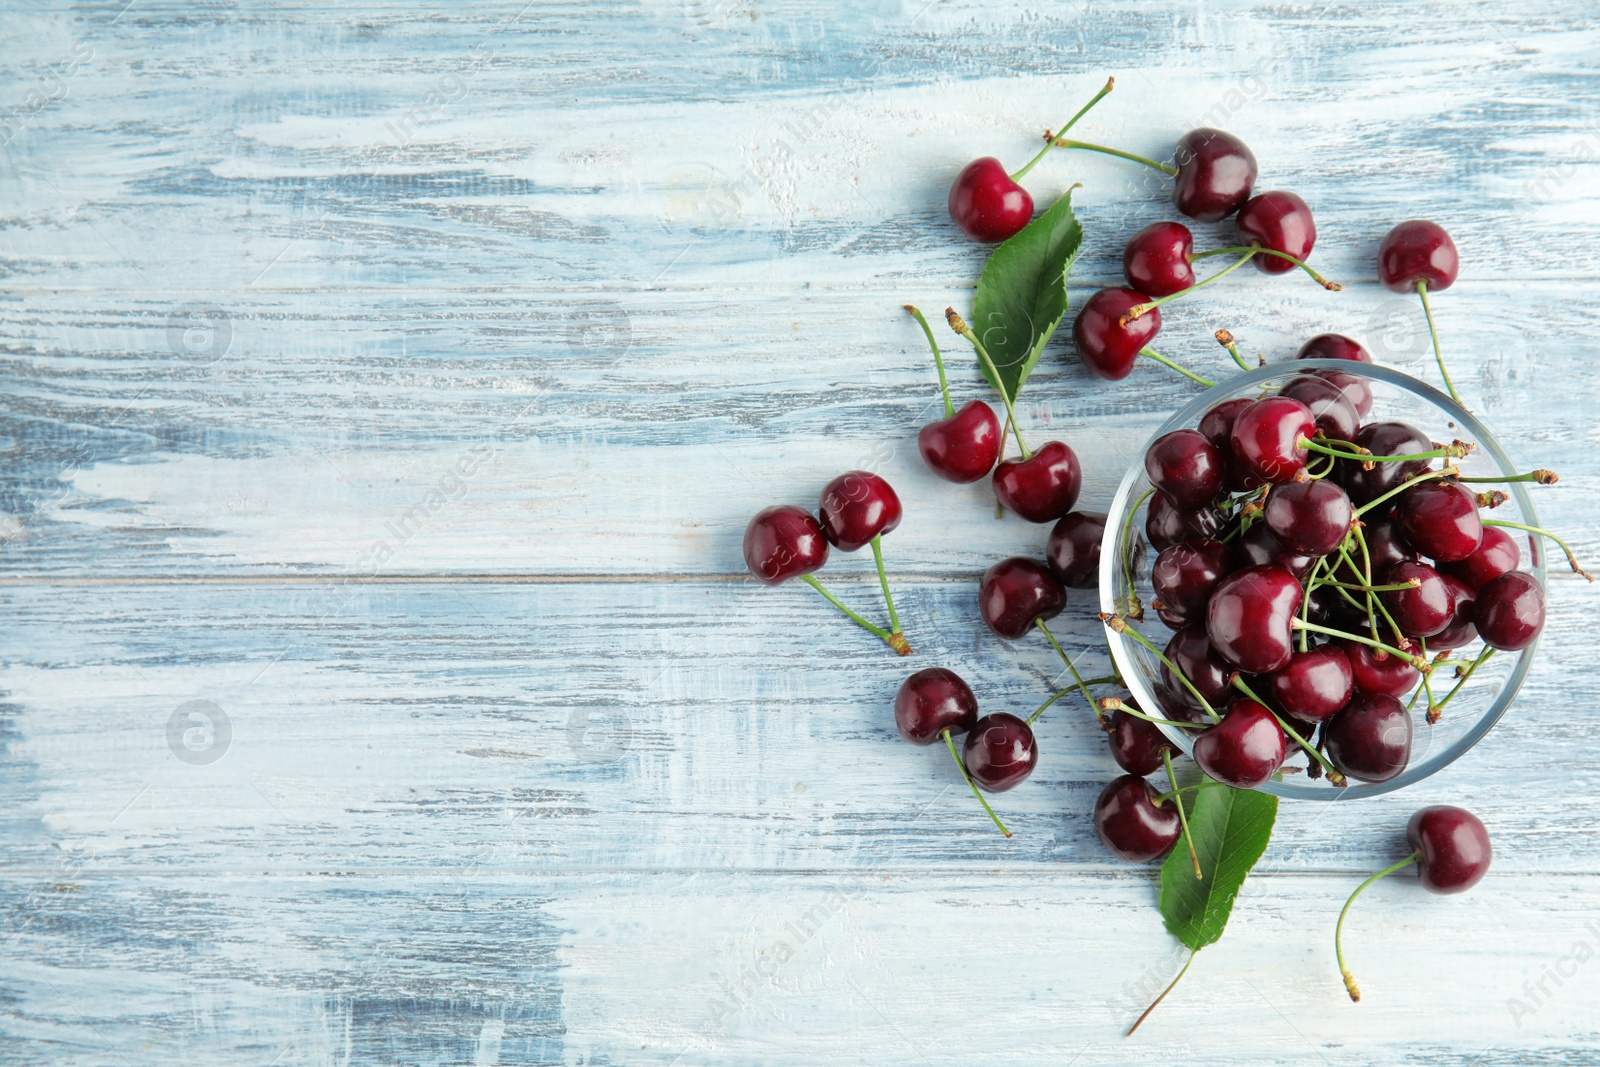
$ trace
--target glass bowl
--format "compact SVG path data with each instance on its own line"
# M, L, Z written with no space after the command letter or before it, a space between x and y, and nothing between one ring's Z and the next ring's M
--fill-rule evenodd
M1150 487L1142 459L1151 441L1175 429L1194 428L1209 409L1228 399L1272 393L1289 378L1321 369L1360 374L1372 387L1374 406L1363 422L1390 420L1406 422L1434 440L1464 439L1475 444L1474 450L1457 462L1465 475L1509 475L1519 470L1487 428L1446 394L1405 374L1381 366L1323 359L1281 362L1237 375L1203 392L1173 414L1153 434L1119 484L1108 514L1100 561L1100 611L1111 612L1130 595L1128 578L1119 564L1125 546L1132 562L1133 590L1147 608L1143 622L1133 623L1157 648L1164 649L1172 633L1148 607L1153 598L1149 573L1155 554L1144 541L1145 505L1134 506ZM1282 798L1336 800L1381 795L1418 782L1455 761L1486 735L1511 705L1530 667L1538 641L1519 653L1497 652L1473 673L1444 709L1438 724L1425 723L1426 698L1419 699L1413 709L1414 737L1410 764L1400 775L1381 783L1350 782L1342 788L1300 772L1278 775L1259 788ZM1147 713L1160 714L1155 688L1160 679L1160 663L1155 654L1133 639L1107 629L1110 651L1130 693ZM1538 519L1522 482L1479 486L1484 490L1502 488L1511 497L1489 516L1538 527ZM1536 536L1519 537L1524 567L1546 586L1545 560ZM1185 753L1191 752L1193 731L1162 725L1161 730ZM1454 670L1440 668L1434 695L1441 696L1455 685ZM1306 756L1292 740L1287 767L1301 766ZM1455 653L1463 659L1474 657L1483 646L1477 640Z

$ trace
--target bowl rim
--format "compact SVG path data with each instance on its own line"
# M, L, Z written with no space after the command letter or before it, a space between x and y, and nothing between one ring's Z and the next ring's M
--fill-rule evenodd
M1152 442L1175 429L1193 428L1209 408L1253 386L1318 370L1339 370L1394 386L1443 411L1504 474L1516 473L1518 468L1485 424L1444 392L1405 373L1382 365L1335 359L1304 359L1271 363L1217 382L1174 411L1147 439L1118 485L1109 508L1101 546L1099 577L1100 612L1113 613L1114 562L1118 557L1118 542L1135 485L1145 476L1143 459ZM1402 773L1384 783L1351 783L1344 788L1296 783L1273 778L1258 789L1279 798L1331 801L1376 797L1418 783L1457 761L1496 725L1514 701L1529 671L1540 640L1522 650L1507 680L1486 711L1446 749L1406 768ZM1106 627L1112 660L1126 687L1143 707L1159 707L1154 695L1134 667L1131 639ZM1545 552L1536 536L1529 535L1530 571L1548 596ZM1534 505L1522 482L1506 483L1527 525L1540 526ZM1158 728L1187 755L1193 746L1188 732L1159 724Z

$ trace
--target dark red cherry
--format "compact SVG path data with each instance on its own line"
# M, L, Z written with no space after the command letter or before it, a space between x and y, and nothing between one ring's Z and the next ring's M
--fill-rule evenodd
M1102 540L1107 516L1102 513L1073 511L1062 517L1053 527L1046 544L1046 562L1061 583L1068 588L1090 586L1097 583Z
M1347 656L1336 644L1326 643L1292 655L1287 665L1272 675L1270 681L1271 697L1285 713L1314 724L1324 721L1346 706L1353 692L1353 673Z
M1177 620L1197 619L1204 609L1214 587L1232 569L1233 554L1228 545L1213 538L1179 543L1160 552L1152 566L1152 584L1155 595L1168 612Z
M948 206L951 218L964 233L977 240L987 242L1004 241L1024 228L1032 218L1034 205L1031 195L1011 178L999 161L993 157L982 157L969 164L960 172L949 193Z
M1398 509L1398 525L1407 542L1423 555L1440 562L1460 561L1471 555L1481 544L1483 529L1475 494L1459 483L1444 481L1431 481L1415 485L1401 494Z
M1378 255L1378 272L1380 283L1394 291L1412 291L1418 281L1424 281L1430 291L1445 290L1455 281L1459 270L1459 258L1455 245L1446 231L1435 223L1424 220L1409 220L1393 227L1380 244Z
M1534 577L1526 572L1511 571L1489 581L1477 591L1474 601L1474 623L1485 644L1500 650L1513 651L1524 649L1539 636L1545 622L1545 601L1544 592Z
M783 505L763 509L748 523L743 542L744 557L749 571L766 585L776 585L786 580L816 571L827 562L829 548L823 530L811 513L797 506Z
M1298 483L1292 482L1274 486L1268 493L1263 514L1265 524L1287 549L1319 557L1337 549L1349 534L1354 517L1354 508L1344 489L1326 479Z
M1249 199L1257 173L1257 162L1249 148L1235 136L1214 128L1197 128L1185 133L1177 143L1174 154L1178 172L1175 178L1174 205L1181 214L1203 222L1216 222L1235 212Z
M1115 779L1104 788L1094 806L1093 820L1096 832L1103 844L1120 859L1134 863L1146 863L1164 856L1181 837L1181 825L1175 798L1158 807L1156 800L1160 794L1142 777L1127 773Z
M961 484L977 481L990 472L1001 453L1000 424L993 410L984 401L974 400L964 405L954 416L925 425L918 434L918 447L928 467L944 479Z
M1305 468L1307 450L1300 441L1314 437L1315 425L1309 409L1299 401L1288 397L1268 396L1253 403L1238 414L1231 435L1231 445L1234 456L1248 473L1274 484L1294 480L1297 473Z
M1428 469L1429 461L1374 462L1371 470L1363 470L1360 462L1340 460L1336 462L1334 475L1358 506L1367 503ZM1353 443L1369 450L1372 455L1409 455L1433 450L1431 440L1415 428L1401 422L1378 422L1364 425L1352 439Z
M1240 698L1229 705L1220 722L1198 733L1193 743L1192 756L1201 769L1217 780L1241 789L1256 788L1270 779L1282 765L1287 755L1286 737L1276 719L1266 707L1252 700Z
M1474 590L1464 582L1450 574L1440 574L1450 598L1451 604L1451 615L1449 620L1439 632L1429 637L1427 643L1430 651L1448 650L1462 647L1477 639L1478 635L1474 621Z
M1182 511L1173 506L1163 494L1157 493L1151 496L1147 504L1146 535L1152 547L1159 551L1185 541L1213 538L1220 529L1220 521L1214 509L1207 508L1196 511Z
M1520 551L1516 540L1504 528L1489 526L1482 528L1482 538L1477 549L1462 559L1439 564L1438 568L1442 573L1458 578L1475 592L1489 581L1520 566Z
M1353 603L1340 594L1339 590L1326 585L1318 585L1309 596L1309 606L1305 609L1308 621L1322 625L1349 631L1366 624L1363 601Z
M1240 208L1236 224L1241 243L1282 252L1303 261L1310 255L1316 241L1316 229L1310 208L1302 198L1292 192L1270 191L1253 197ZM1281 274L1296 269L1295 264L1278 256L1258 254L1253 258L1254 265L1264 273Z
M1239 397L1224 401L1209 409L1199 422L1197 428L1215 446L1226 455L1231 455L1231 438L1233 426L1240 412L1255 402L1252 397Z
M1051 441L1037 449L1029 459L1002 460L995 469L993 480L994 492L1004 506L1027 521L1038 523L1055 521L1071 510L1079 495L1082 479L1079 461L1071 448L1060 441Z
M1157 699L1160 714L1169 719L1199 724L1203 724L1209 721L1197 704L1185 691L1182 697L1163 681L1159 681L1151 687ZM1168 673L1163 669L1164 676Z
M971 779L985 791L997 793L1008 790L1019 784L1031 774L1038 760L1035 738L1030 726L1022 719L1009 713L999 712L984 716L975 723L968 734L963 749L963 763Z
M1329 333L1315 336L1306 342L1297 353L1296 359L1337 359L1371 364L1372 360L1366 349L1354 340L1343 335ZM1360 417L1365 417L1371 410L1373 397L1369 381L1359 374L1333 370L1312 372L1339 387Z
M1362 532L1374 575L1380 575L1389 567L1402 561L1419 559L1418 553L1405 540L1394 519L1387 517L1363 520L1367 523ZM1358 549L1353 558L1360 562L1360 555Z
M922 670L911 675L900 685L895 702L895 720L901 736L914 744L925 745L938 741L943 731L959 734L969 731L978 719L978 702L971 689L960 676L949 670L935 667Z
M1146 471L1152 485L1181 511L1194 511L1209 506L1222 490L1224 471L1224 454L1198 430L1180 429L1163 435L1152 443L1146 453L1144 462Z
M822 530L830 543L844 552L852 552L870 543L873 538L897 529L902 517L902 507L897 495L887 481L873 473L859 470L845 473L831 480L820 494L819 517Z
M1241 566L1277 565L1290 571L1297 579L1304 579L1317 560L1314 556L1296 552L1281 543L1264 522L1257 521L1236 541L1236 553Z
M1025 557L1010 557L991 566L982 577L979 592L980 614L991 630L1001 637L1017 640L1034 627L1035 621L1052 619L1065 608L1066 592L1059 581L1044 564Z
M1223 661L1248 673L1270 673L1286 667L1293 652L1291 623L1299 609L1303 594L1299 581L1285 568L1268 564L1235 571L1218 583L1207 606L1206 630L1211 646Z
M1403 561L1390 566L1378 579L1382 585L1396 585L1414 581L1420 584L1415 588L1402 590L1386 590L1377 595L1403 633L1416 637L1430 637L1444 628L1450 621L1453 609L1453 600L1443 578L1428 564L1417 561Z
M1347 777L1366 782L1384 782L1400 774L1409 763L1413 734L1412 718L1394 696L1358 692L1344 709L1327 721L1322 730L1322 742L1329 761Z
M1075 349L1081 362L1096 375L1108 380L1120 380L1129 374L1140 351L1152 341L1162 326L1160 309L1153 309L1123 326L1120 320L1132 307L1148 302L1150 298L1145 293L1126 288L1113 287L1099 290L1088 299L1075 318L1073 328Z
M1193 250L1192 232L1186 227L1176 222L1156 222L1134 234L1125 247L1123 258L1124 271L1131 288L1155 298L1167 296L1193 286L1196 278L1189 256Z
M1409 693L1421 679L1420 671L1409 661L1356 642L1341 641L1337 642L1348 657L1351 668L1354 687L1358 692L1401 698Z
M1340 384L1310 373L1293 377L1278 390L1280 395L1291 397L1306 405L1311 413L1317 429L1329 438L1348 441L1358 430L1360 416Z
M1413 850L1419 853L1419 881L1427 891L1439 894L1452 894L1466 891L1476 885L1488 871L1492 860L1492 848L1487 830L1477 817L1458 806L1437 805L1423 808L1415 813L1408 822L1407 839Z
M1130 774L1148 775L1163 766L1162 751L1177 755L1178 751L1154 723L1117 709L1110 714L1107 729L1113 756L1117 763ZM1123 704L1141 710L1135 701L1124 699Z
M1203 623L1194 622L1177 631L1167 644L1163 654L1193 685L1213 708L1220 707L1234 692L1232 681L1238 672L1223 662L1210 646ZM1179 708L1191 713L1201 711L1201 705L1164 662L1161 667L1162 684Z

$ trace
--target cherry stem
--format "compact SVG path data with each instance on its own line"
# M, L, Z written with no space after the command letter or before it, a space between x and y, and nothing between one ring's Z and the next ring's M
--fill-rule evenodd
M807 574L799 577L858 625L881 639L902 656L907 655L912 651L902 635L893 634L869 622L846 606L822 585L814 576Z
M1450 396L1459 404L1466 407L1455 389L1445 366L1429 301L1426 281L1419 278L1415 284L1421 300L1429 328L1436 361Z
M1409 479L1355 510L1354 515L1358 518L1365 513L1419 483L1446 477L1458 477L1460 472L1458 467L1452 464L1437 470L1431 470L1415 476Z
M1412 579L1402 583L1398 583L1382 585L1367 585L1363 583L1348 583L1327 579L1316 584L1346 590L1355 590L1371 592L1400 591L1412 590L1420 587L1421 579Z
M1054 134L1047 132L1045 137L1046 145L1024 167L1009 176L1017 183L1037 164L1041 161L1054 145L1054 141L1068 130L1114 88L1114 77L1108 77L1106 84L1100 91Z
M1344 287L1338 283L1331 282L1302 260L1282 251L1252 245L1250 246L1234 246L1190 255L1188 258L1191 263L1197 260L1214 256L1248 251L1247 259L1256 254L1273 256L1289 262L1303 270L1315 281L1329 291L1342 291Z
M1035 625L1046 637L1055 649L1074 679L1077 688L1082 694L1092 713L1098 718L1099 710L1087 688L1086 684L1077 671L1073 663L1055 637L1045 624L1044 620L1035 618Z
M1058 691L1045 701L1024 721L1031 726L1039 717L1046 710L1062 697L1075 691L1075 687L1069 687Z
M1319 577L1322 571L1327 565L1326 556L1319 558L1308 575L1303 594L1300 616L1302 621L1309 621L1310 593L1320 584ZM1308 643L1308 633L1302 629L1298 636L1299 649L1302 653L1307 651Z
M951 756L955 763L962 777L998 829L1008 838L1012 836L1011 832L1002 823L969 775L965 768L962 760L956 751L950 729L946 728L941 732Z
M1170 177L1176 177L1178 168L1169 164L1158 162L1147 157L1097 144L1057 137L1050 143L1055 147L1089 150L1141 163Z
M1332 781L1340 774L1317 749L1303 738L1269 705L1256 694L1240 676L1235 675L1231 683L1247 696L1272 714L1285 734L1303 749L1324 768Z
M1184 976L1198 953L1198 949L1191 949L1191 954L1177 975L1172 981L1145 1010L1128 1030L1124 1036L1131 1036L1172 990Z
M903 308L912 314L923 330L935 360L937 369L946 418L954 417L955 409L951 399L942 357L933 332L922 312L915 306L906 303Z
M1136 593L1133 574L1134 564L1130 541L1134 521L1139 509L1156 490L1152 487L1144 492L1129 508L1119 540L1119 551L1123 568L1123 573L1128 592L1126 615L1139 620L1143 619L1143 606ZM1108 656L1111 649L1107 640Z
M1245 361L1239 352L1234 336L1227 329L1218 329L1214 335L1218 343L1226 349L1236 364L1242 369L1247 371L1252 369Z
M1530 482L1542 485L1551 485L1559 481L1559 476L1553 471L1546 469L1537 469L1529 472L1506 476L1458 476L1456 480L1465 483L1493 483Z
M1340 914L1336 925L1335 942L1336 958L1347 992L1353 1002L1360 1002L1360 991L1352 974L1346 964L1342 952L1342 930L1348 912L1355 899L1373 883L1421 859L1421 851L1415 851L1407 857L1384 869L1373 874L1360 884L1347 900Z
M1155 799L1158 805L1165 799L1171 799L1175 805L1179 818L1183 838L1191 858L1195 875L1197 881L1203 880L1203 873L1199 859L1191 837L1187 816L1180 795L1187 790L1179 787L1172 763L1170 749L1162 748L1161 752L1166 773L1173 788L1171 792ZM1189 790L1200 789L1205 783L1201 783L1186 788Z
M1427 711L1427 721L1431 724L1436 723L1444 707L1466 684L1476 670L1494 654L1495 649L1486 646L1482 653L1459 673L1459 677L1451 690L1435 703L1430 700L1430 705Z
M898 637L904 642L902 631L890 590L883 561L881 534L873 537L870 543L872 548L876 566L888 612L892 630L891 637Z
M1211 780L1202 781L1186 786L1178 787L1175 779L1172 779L1174 788L1155 797L1154 803L1161 804L1178 796L1221 784ZM1163 755L1168 755L1164 749Z
M1221 718L1207 700L1181 670L1161 651L1141 633L1116 616L1103 613L1098 617L1115 631L1132 638L1153 653L1184 685L1199 702L1206 713L1214 722L1220 722Z
M1338 458L1365 463L1421 461L1444 457L1457 458L1465 454L1468 446L1461 444L1446 446L1427 452L1399 455L1385 455L1381 456L1335 449L1320 441L1315 441L1300 435L1296 441L1296 447L1310 449Z
M1353 641L1398 657L1421 670L1426 670L1430 666L1426 660L1379 641L1362 636L1348 633L1316 624L1295 619L1291 621L1291 628L1304 630Z
M1574 554L1568 545L1561 538L1545 529L1521 524L1505 520L1483 519L1483 525L1513 528L1548 538L1556 543L1563 551L1573 572L1582 576L1592 583L1594 579L1579 565Z
M1245 264L1253 257L1254 253L1248 253L1225 268L1186 288L1166 296L1137 305L1131 308L1120 317L1119 324L1125 327L1130 322L1138 319L1148 312L1179 298L1200 290L1224 277Z
M1196 730L1205 729L1204 725L1185 721L1148 715L1136 709L1128 707L1120 698L1103 698L1097 703L1102 712L1108 710L1119 710L1128 715L1158 725L1167 725L1182 729L1192 729ZM1095 684L1092 680L1089 684Z
M1139 354L1150 358L1189 378L1206 387L1215 386L1215 382L1200 376L1186 369L1168 358L1161 355L1150 347L1143 347Z
M946 307L946 318L952 330L969 341L989 373L1004 402L1008 415L1008 420L1024 460L1032 459L1032 454L1023 440L1018 421L1015 416L1013 401L1002 384L998 369L977 336L953 308Z

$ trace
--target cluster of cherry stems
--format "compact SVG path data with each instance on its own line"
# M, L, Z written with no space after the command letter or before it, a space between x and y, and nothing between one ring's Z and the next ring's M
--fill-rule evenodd
M895 699L896 724L905 739L921 746L941 741L997 828L1011 836L982 794L1010 790L1031 775L1038 758L1032 725L1054 702L1077 691L1104 727L1123 775L1106 786L1094 806L1096 833L1112 853L1130 862L1156 861L1183 840L1202 879L1180 794L1220 783L1254 789L1282 772L1292 751L1307 753L1309 775L1384 782L1406 769L1412 742L1411 708L1425 693L1430 724L1493 651L1526 649L1544 626L1544 596L1507 528L1558 538L1544 530L1480 516L1507 496L1466 488L1473 481L1555 482L1548 470L1500 478L1467 478L1455 464L1470 444L1439 445L1403 422L1361 422L1373 406L1371 388L1359 374L1325 369L1295 376L1269 395L1224 400L1191 428L1158 437L1144 458L1151 489L1129 511L1129 523L1147 499L1145 535L1158 554L1152 568L1153 609L1174 634L1162 651L1128 623L1145 617L1133 589L1133 560L1143 553L1124 528L1119 543L1130 596L1104 624L1146 646L1162 662L1158 709L1141 709L1131 698L1093 697L1089 687L1121 683L1118 676L1084 679L1046 624L1066 607L1066 588L1095 585L1107 516L1074 509L1082 482L1077 456L1063 441L1029 449L1005 389L1006 427L981 399L955 409L935 335L919 309L906 305L925 333L937 366L946 417L921 429L918 448L933 473L958 484L989 477L1000 505L1032 523L1054 522L1043 561L1018 556L994 564L979 582L979 614L995 634L1014 641L1037 629L1058 652L1073 680L1025 718L1002 711L980 717L974 691L955 672L934 666L907 677ZM962 170L948 197L953 222L978 241L1005 241L1032 220L1034 202L1018 181L1054 147L1093 150L1133 160L1173 177L1176 210L1202 223L1234 216L1240 244L1196 254L1190 229L1177 222L1155 222L1130 238L1122 258L1129 286L1100 289L1079 310L1072 329L1077 356L1097 376L1121 380L1141 354L1210 386L1149 346L1161 326L1161 305L1213 283L1249 261L1268 275L1301 269L1330 291L1340 289L1305 264L1317 237L1311 210L1294 192L1253 193L1258 164L1247 146L1226 132L1203 127L1179 138L1173 165L1061 136L1113 87L1109 83L1015 175L988 156ZM768 585L799 577L901 655L909 654L883 567L881 537L898 527L903 509L892 487L877 474L853 470L826 485L816 515L795 505L767 508L747 528L743 550L751 572ZM1438 806L1417 811L1407 830L1413 853L1358 887L1416 861L1424 887L1441 894L1469 889L1486 873L1492 851L1482 822L1461 808ZM1455 397L1439 348L1427 296L1454 283L1459 259L1449 235L1435 223L1414 219L1395 226L1380 245L1377 275L1386 288L1420 294L1445 385ZM816 580L831 546L847 552L871 545L889 618L887 631L854 613ZM1207 780L1180 788L1172 763L1178 751L1155 724L1196 731L1191 753ZM1361 344L1326 333L1305 343L1296 358L1372 362ZM980 339L952 308L945 311L949 328L969 342L994 382L1002 380ZM1220 254L1238 258L1199 282L1193 263ZM1439 668L1454 668L1455 688L1437 697L1431 678ZM1246 368L1230 333L1218 330L1218 341ZM1145 777L1164 768L1171 788L1159 792ZM1479 637L1486 647L1469 660L1456 651ZM1339 965L1353 1000L1360 996L1339 950ZM1021 457L1002 459L1008 430Z

